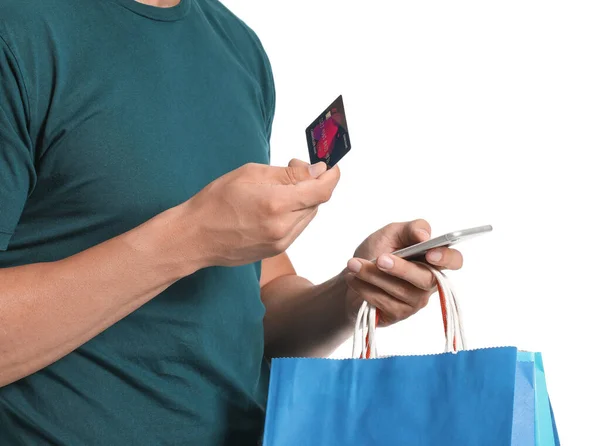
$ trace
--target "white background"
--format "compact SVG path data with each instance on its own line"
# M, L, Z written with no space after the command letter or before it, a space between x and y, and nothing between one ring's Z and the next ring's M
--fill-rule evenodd
M436 234L482 224L493 224L494 233L461 245L466 261L464 269L451 275L459 291L470 347L509 345L543 352L550 392L564 446L600 444L598 431L600 395L597 361L600 237L598 159L600 141L600 8L596 2L564 1L440 2L305 0L299 2L256 0L229 0L224 2L257 32L270 56L277 86L277 108L272 141L272 164L285 165L291 157L309 159L303 130L341 92L344 96L353 149L341 163L342 179L331 202L321 209L316 219L289 251L298 273L318 283L340 272L363 238L388 222L427 218ZM430 306L409 320L379 333L380 348L385 354L439 352L443 347L439 306L433 299ZM335 355L348 356L351 348L346 344Z

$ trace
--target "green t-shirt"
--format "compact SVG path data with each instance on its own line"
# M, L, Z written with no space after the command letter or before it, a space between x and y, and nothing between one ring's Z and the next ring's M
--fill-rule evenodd
M0 0L0 268L65 258L120 234L193 196L212 180L248 162L268 163L270 133L276 96L269 62L255 33L216 0L183 0L173 8L157 8L127 0ZM262 428L269 370L264 360L263 309L259 290L260 263L240 267L204 269L178 282L138 310L59 361L0 390L0 445L99 445L256 445Z

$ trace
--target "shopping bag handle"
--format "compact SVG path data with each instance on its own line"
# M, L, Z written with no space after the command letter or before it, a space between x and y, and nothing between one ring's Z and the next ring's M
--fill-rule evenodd
M456 352L466 349L466 342L463 329L462 316L453 286L449 278L441 271L426 263L416 262L427 268L434 274L437 284L446 341L445 352ZM360 307L355 325L353 351L353 358L378 358L376 342L376 329L379 319L379 312L377 308L365 301Z

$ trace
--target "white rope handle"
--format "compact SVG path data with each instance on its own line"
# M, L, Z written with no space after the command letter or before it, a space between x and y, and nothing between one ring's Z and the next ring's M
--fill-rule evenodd
M462 316L453 286L450 280L444 273L429 265L424 263L418 262L430 270L434 275L436 279L442 305L445 311L446 317L446 324L445 335L446 339L445 348L445 352L457 352L466 349L466 342L463 329ZM377 308L365 301L361 306L358 313L354 331L353 358L366 358L368 349L372 358L377 358L376 337Z

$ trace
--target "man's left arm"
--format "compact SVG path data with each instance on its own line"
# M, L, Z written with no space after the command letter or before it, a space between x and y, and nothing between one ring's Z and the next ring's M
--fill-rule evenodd
M351 323L346 306L345 296L347 288L344 278L340 275L320 285L314 285L308 280L297 275L286 253L263 261L261 284L261 296L266 309L264 321L265 343L265 354L268 358L291 356L326 357L351 334Z
M435 290L435 278L427 268L386 253L427 240L431 232L429 224L423 220L416 220L412 222L391 224L370 235L356 250L355 256L339 274L323 284L316 285L297 275L286 253L263 261L261 284L261 296L266 309L264 322L265 338L265 356L270 357L300 356L309 357L327 357L352 334L355 317L360 306L365 300L375 305L380 311L380 325L390 325L411 316L425 306ZM428 252L426 259L429 263L442 269L459 269L462 265L462 255L454 249L444 248ZM367 260L376 257L378 262L372 263Z

